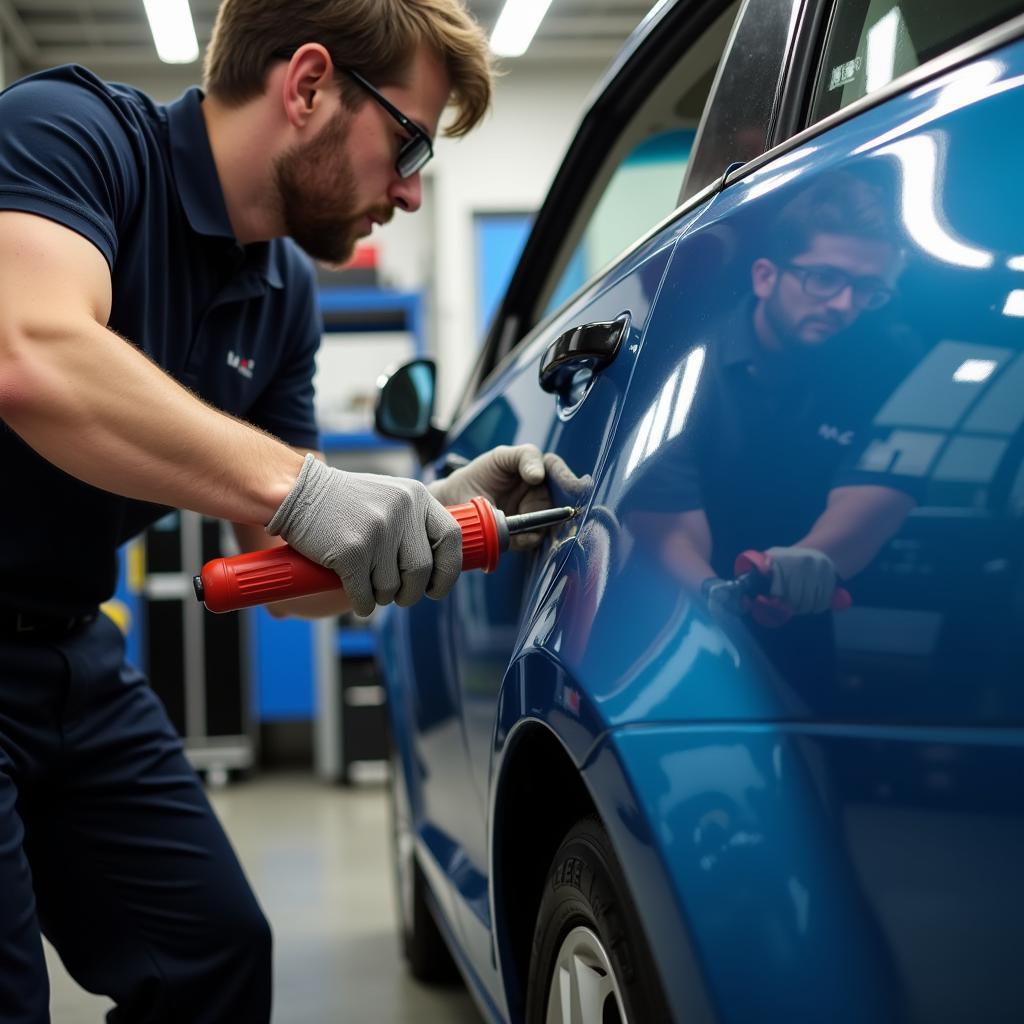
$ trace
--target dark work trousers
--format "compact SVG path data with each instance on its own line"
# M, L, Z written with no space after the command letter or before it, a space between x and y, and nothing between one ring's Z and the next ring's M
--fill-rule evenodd
M40 931L54 944L70 974L88 991L109 996L117 1006L107 1015L110 1024L263 1024L269 1020L271 996L271 940L269 928L162 706L140 673L124 662L124 644L116 627L103 614L73 635L45 643L0 636L0 1023L37 1024L49 1021L49 992Z

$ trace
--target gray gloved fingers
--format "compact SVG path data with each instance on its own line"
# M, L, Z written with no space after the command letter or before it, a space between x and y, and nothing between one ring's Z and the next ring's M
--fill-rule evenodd
M496 468L515 474L524 482L535 485L541 483L545 476L545 468L542 454L537 446L529 443L515 446L501 445L491 451L490 455Z
M402 577L396 551L395 556L386 555L375 564L371 572L371 578L374 600L377 605L382 606L389 604L394 600L402 584Z
M429 583L434 563L433 553L426 529L414 531L405 538L399 553L398 570L400 574L400 585L393 597L396 604L403 607L411 606L423 597Z
M766 553L772 560L772 573L771 594L787 602L796 614L816 614L829 610L838 580L834 565L829 557L817 549L800 547L776 547L768 549Z
M543 534L536 532L518 534L510 538L509 547L509 551L522 551L531 550L539 546L543 539Z
M365 570L342 576L343 585L354 612L361 617L367 617L372 613L376 605L370 573Z
M588 474L577 476L558 453L549 452L542 456L547 478L574 501L591 488L593 483L592 477Z
M425 594L432 599L439 600L446 596L454 586L461 572L462 564L462 536L460 527L455 520L439 502L432 501L427 509L426 522L426 533L429 540L432 553L432 570Z

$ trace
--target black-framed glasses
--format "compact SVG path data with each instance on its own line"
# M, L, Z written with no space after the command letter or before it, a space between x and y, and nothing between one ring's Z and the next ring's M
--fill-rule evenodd
M376 88L360 74L350 68L342 68L335 64L340 70L351 78L365 90L402 128L408 136L399 149L395 165L396 171L403 179L411 177L422 170L433 156L433 146L430 137L422 128L403 113ZM275 56L281 59L290 59L296 51L292 48L275 52Z
M876 277L860 277L827 265L804 265L788 263L781 266L798 278L805 294L813 298L825 300L833 298L849 287L852 291L854 302L864 310L877 310L886 305L894 296L895 292Z

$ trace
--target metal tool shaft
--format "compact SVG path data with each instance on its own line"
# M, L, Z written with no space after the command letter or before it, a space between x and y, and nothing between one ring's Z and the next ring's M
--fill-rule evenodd
M577 508L566 506L531 513L527 513L506 517L507 528L510 535L540 530L569 521L577 515Z

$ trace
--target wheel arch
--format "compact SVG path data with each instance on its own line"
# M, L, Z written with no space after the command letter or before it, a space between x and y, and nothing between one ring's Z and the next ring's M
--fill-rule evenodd
M508 737L495 796L492 829L491 871L494 930L497 940L497 952L512 1019L521 1019L524 1009L534 927L542 896L544 880L563 836L579 818L591 814L600 815L578 768L560 738L545 722L524 718Z

